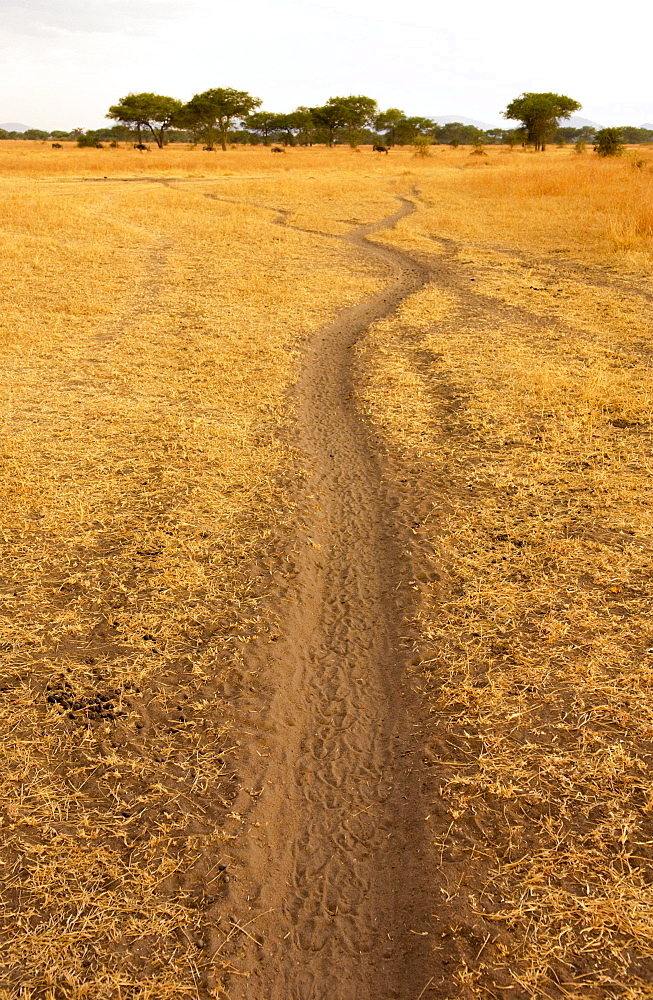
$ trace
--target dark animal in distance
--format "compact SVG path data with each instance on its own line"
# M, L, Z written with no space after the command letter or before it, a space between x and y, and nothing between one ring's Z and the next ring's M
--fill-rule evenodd
M136 149L143 151L149 151L149 147L142 143L137 143L133 145L133 148Z
M373 147L373 151L377 151L376 152L388 154L390 149L386 146L382 145L374 145Z
M208 146L203 146L203 151L216 151L215 148L216 147Z
M280 147L273 147L271 151L271 152L276 153L285 153L285 149L284 149Z
M60 143L56 142L54 143L52 143L52 148L58 149L62 149L63 147Z

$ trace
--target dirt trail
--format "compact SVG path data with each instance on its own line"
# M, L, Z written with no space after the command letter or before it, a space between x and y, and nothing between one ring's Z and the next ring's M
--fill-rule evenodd
M430 912L419 769L419 745L401 653L398 588L402 575L390 506L383 493L374 456L354 404L350 348L371 323L388 314L427 281L427 271L399 251L379 247L366 239L372 232L392 226L414 207L402 198L402 210L345 238L394 271L395 277L381 293L348 310L314 336L298 387L298 444L310 475L306 502L307 520L296 542L296 576L287 599L282 635L264 662L274 692L267 718L269 763L262 781L260 747L250 778L262 788L248 814L236 920L248 936L247 977L235 977L230 995L265 1000L415 1000L428 980L426 920Z

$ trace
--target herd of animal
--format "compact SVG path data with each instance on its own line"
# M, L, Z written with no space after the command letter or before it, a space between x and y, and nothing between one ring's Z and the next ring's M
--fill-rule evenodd
M373 151L388 154L389 152L389 147L381 145L373 145ZM143 143L134 143L132 148L142 151L149 151L149 146ZM287 151L282 147L275 146L270 150L274 153L284 153ZM62 143L54 142L51 144L53 149L63 149ZM202 148L206 151L214 151L211 147L205 146ZM102 143L97 143L95 148L103 148Z

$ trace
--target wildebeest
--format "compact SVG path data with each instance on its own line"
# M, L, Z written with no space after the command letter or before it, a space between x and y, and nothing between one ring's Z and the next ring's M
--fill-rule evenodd
M273 147L271 151L274 153L285 153L285 149L284 149L280 147Z
M53 146L51 147L57 149L61 149L63 148L61 144L57 142L55 142L51 144Z
M215 148L216 147L205 145L207 146L203 146L203 151L212 151L212 152L216 151Z
M135 149L137 149L143 151L149 151L149 147L146 145L142 143L135 143L133 147Z
M373 151L377 151L376 152L388 154L390 149L386 146L382 145L374 145L373 147Z

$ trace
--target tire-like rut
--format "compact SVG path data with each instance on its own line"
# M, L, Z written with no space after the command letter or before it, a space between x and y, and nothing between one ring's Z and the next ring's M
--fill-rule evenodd
M249 811L242 836L236 924L247 933L246 975L232 978L229 995L267 1000L416 1000L428 980L429 863L425 844L418 734L401 646L401 588L405 582L391 503L385 496L372 445L353 401L352 346L370 324L387 315L428 280L428 271L402 252L369 242L368 234L391 226L414 208L403 198L400 212L345 237L395 274L386 288L317 332L309 346L297 393L298 428L296 441L309 475L304 506L306 517L295 546L296 575L284 600L282 636L265 656L265 671L274 691L265 726L267 766L262 782L260 748L249 778L263 788Z

